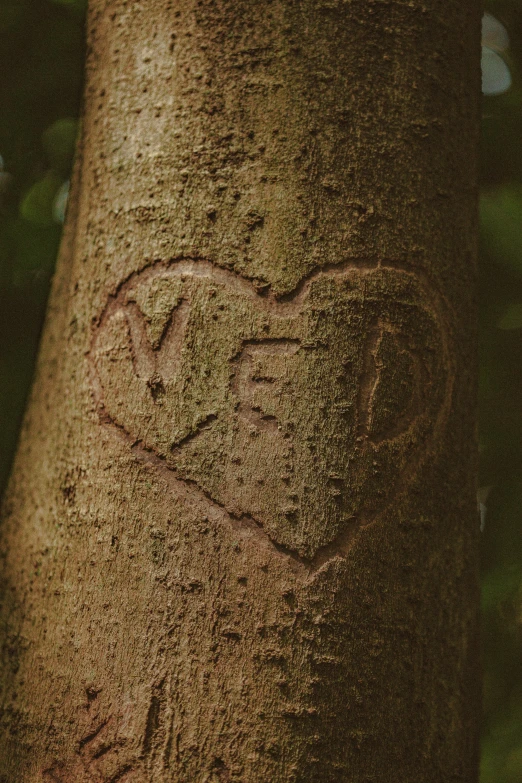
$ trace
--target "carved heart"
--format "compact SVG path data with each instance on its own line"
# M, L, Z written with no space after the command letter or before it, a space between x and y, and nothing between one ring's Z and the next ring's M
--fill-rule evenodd
M448 365L440 315L434 312L423 284L412 273L392 267L336 267L313 273L293 294L277 300L273 295L259 293L251 283L208 262L186 260L152 265L126 282L104 310L95 334L92 356L100 390L100 401L108 418L158 456L182 480L189 481L234 516L251 516L277 544L309 559L332 542L356 519L370 521L391 499L412 465L418 464L448 403Z

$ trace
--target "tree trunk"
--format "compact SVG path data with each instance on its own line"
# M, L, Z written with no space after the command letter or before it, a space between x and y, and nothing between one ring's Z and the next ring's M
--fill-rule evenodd
M0 778L3 782L119 783L329 783L477 781L477 519L475 493L475 268L480 7L457 0L399 3L388 0L153 0L92 0L89 18L87 80L82 133L64 241L54 281L35 382L4 507L4 673Z

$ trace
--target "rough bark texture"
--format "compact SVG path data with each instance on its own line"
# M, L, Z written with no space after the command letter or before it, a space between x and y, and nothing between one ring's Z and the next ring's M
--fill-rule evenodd
M480 8L457 0L153 0L92 0L85 109L72 198L32 395L4 508L4 611L1 780L29 783L224 783L443 782L476 780L478 694L476 620L477 521L474 480L476 158L478 125Z

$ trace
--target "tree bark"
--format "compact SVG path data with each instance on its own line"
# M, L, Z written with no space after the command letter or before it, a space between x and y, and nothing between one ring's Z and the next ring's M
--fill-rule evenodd
M70 207L42 341L36 378L4 507L3 545L3 673L0 780L32 782L325 783L476 781L478 696L477 637L477 518L475 492L475 274L480 7L456 0L413 2L354 0L154 0L94 0L90 3L85 108Z

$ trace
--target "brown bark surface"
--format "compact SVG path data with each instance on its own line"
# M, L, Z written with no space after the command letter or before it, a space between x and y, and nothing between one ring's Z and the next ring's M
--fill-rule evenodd
M73 192L33 389L3 513L3 652L0 781L31 783L331 783L476 781L478 697L476 619L478 526L475 495L475 268L480 8L457 0L390 1L348 0L92 0L85 108Z

